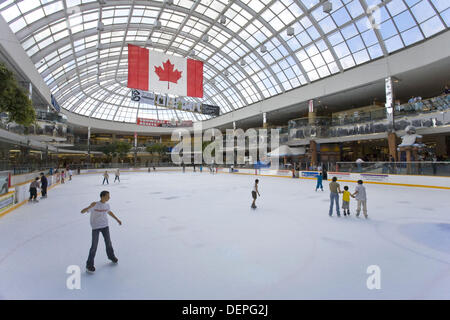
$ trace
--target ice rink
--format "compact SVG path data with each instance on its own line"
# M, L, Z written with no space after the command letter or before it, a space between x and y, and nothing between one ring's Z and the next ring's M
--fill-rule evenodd
M35 204L25 204L0 219L0 299L450 299L450 191L444 190L366 184L369 220L355 217L356 200L351 199L351 217L328 217L329 199L328 182L324 181L325 192L315 192L315 180L309 180L260 176L260 194L256 210L251 210L251 191L255 175L166 172L122 173L120 183L113 183L114 175L110 175L110 185L102 186L102 174L75 175L74 180L49 190L48 198ZM96 274L86 274L85 269L91 238L89 214L81 215L80 210L98 199L101 190L110 190L110 208L123 222L122 227L109 217L112 242L119 262L116 266L107 259L101 235L95 262ZM81 290L68 290L66 269L71 265L81 266ZM367 285L367 268L373 265L380 267L380 289L368 290ZM353 193L356 184L342 182L340 186L348 185Z

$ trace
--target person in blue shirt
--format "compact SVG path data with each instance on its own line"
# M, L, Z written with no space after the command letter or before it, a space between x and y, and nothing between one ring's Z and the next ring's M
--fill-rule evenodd
M317 181L316 190L315 190L316 192L319 187L320 187L323 192L323 187L322 183L323 179L322 172L319 172L318 176L317 177Z

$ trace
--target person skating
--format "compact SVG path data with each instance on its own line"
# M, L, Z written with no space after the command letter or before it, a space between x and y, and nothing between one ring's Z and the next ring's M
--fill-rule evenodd
M252 195L253 201L251 207L252 208L254 209L257 208L255 202L257 198L257 196L260 196L258 189L258 185L259 181L260 180L256 179L252 191Z
M119 167L115 172L115 178L114 182L115 184L116 180L118 180L120 184L120 172Z
M65 182L65 172L63 169L61 172L60 178L61 176L61 184L64 184Z
M100 194L100 201L91 203L89 207L82 209L81 212L83 214L89 211L91 213L90 218L90 222L92 229L92 242L88 258L86 264L86 270L89 272L95 272L94 261L97 249L99 237L99 234L102 233L105 243L107 256L113 263L117 263L118 261L117 257L115 256L110 237L107 214L116 220L119 225L123 224L110 210L110 206L106 202L110 199L110 195L108 191L102 191Z
M341 193L340 186L337 182L337 178L333 176L332 181L329 185L330 193L330 204L329 215L331 218L332 214L334 201L336 204L336 208L337 216L340 217L339 200L339 193Z
M47 198L47 193L48 181L44 173L42 172L40 173L41 179L40 177L41 185L41 199L46 198Z
M357 202L357 206L356 217L360 217L359 216L361 209L361 205L363 208L363 213L366 219L368 218L367 209L367 203L366 190L364 186L363 187L363 182L362 180L358 180L358 184L356 187L355 192L351 195L356 198Z
M29 190L30 194L29 202L38 202L37 197L37 189L39 186L39 177L36 177L34 181L32 182L31 182Z
M104 179L102 184L103 186L106 180L107 184L109 184L108 178L109 180L109 175L106 170L105 173L103 175Z
M69 180L70 182L72 179L73 171L69 168L70 169L66 172L68 172Z
M348 215L349 217L350 213L349 209L350 207L350 197L351 195L349 191L347 190L349 189L348 186L344 186L343 197L343 202L342 207L344 215L344 216Z
M322 172L319 172L318 176L317 177L317 182L315 191L319 190L317 189L319 188L323 191L324 191L323 188L322 182L323 180Z

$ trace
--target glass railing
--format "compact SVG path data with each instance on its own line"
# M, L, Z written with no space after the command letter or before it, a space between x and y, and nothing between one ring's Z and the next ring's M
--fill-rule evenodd
M364 173L387 174L418 175L441 176L450 176L450 162L444 162L440 161L436 162L428 161L421 161L417 162L364 162L360 163L352 162L336 162L335 172L349 172Z
M306 117L289 121L289 140L311 138L325 138L378 133L385 133L392 129L392 125L387 121L385 110L381 109L369 112L356 112L351 116L347 117L335 118L318 117L312 121ZM450 95L445 95L413 103L404 104L396 107L395 118L395 130L403 130L409 125L419 128L428 128L437 127L450 124Z

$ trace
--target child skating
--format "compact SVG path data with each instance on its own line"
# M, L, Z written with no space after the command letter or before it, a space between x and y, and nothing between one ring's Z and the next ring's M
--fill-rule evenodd
M106 170L104 174L103 175L103 177L104 177L102 185L104 185L105 181L106 181L108 185L109 183L108 178L109 180L109 175Z
M120 184L120 172L119 167L115 172L115 178L114 182L115 184L116 180L118 180Z
M251 208L255 209L257 208L255 202L257 198L257 196L260 196L258 189L258 185L259 181L260 180L256 179L255 182L252 192L252 196L253 200L251 207Z
M317 189L320 188L323 192L323 187L322 183L323 179L322 173L320 172L317 177L317 183L315 191L319 190Z
M29 202L38 202L37 197L37 189L39 186L39 177L36 177L34 181L32 182L31 182L29 190L30 194Z
M110 195L108 191L102 191L100 194L100 201L91 203L92 204L88 207L81 210L82 215L90 210L90 222L92 229L92 242L86 266L87 272L95 273L94 260L96 254L99 237L99 233L102 233L105 243L107 256L113 263L117 263L118 261L117 257L115 256L110 237L107 214L116 220L119 225L123 224L110 210L110 206L106 202L110 199Z
M347 190L349 189L348 186L344 186L343 197L343 202L342 207L344 216L350 215L350 210L349 212L350 204L350 197L351 195L349 191Z
M363 187L363 182L362 180L358 180L358 184L356 187L355 192L351 195L356 198L357 202L357 206L356 217L360 217L359 216L361 209L361 205L363 208L363 213L366 219L368 218L367 209L367 205L366 190L364 186Z

